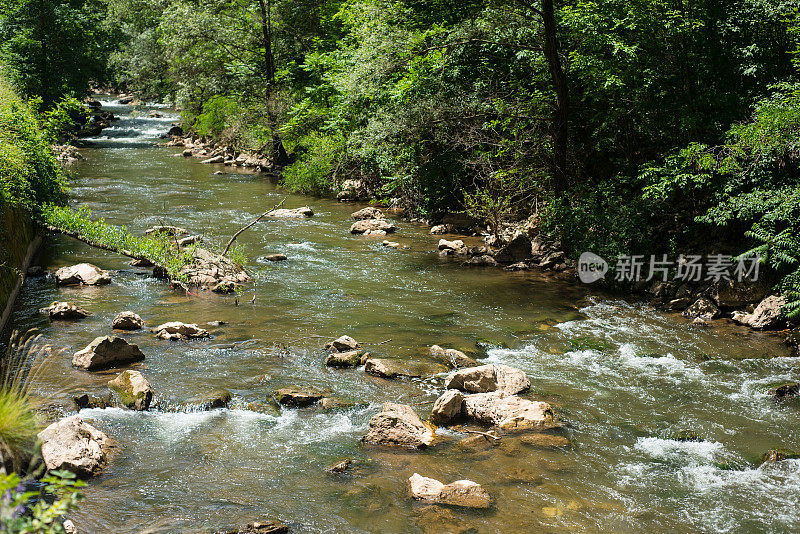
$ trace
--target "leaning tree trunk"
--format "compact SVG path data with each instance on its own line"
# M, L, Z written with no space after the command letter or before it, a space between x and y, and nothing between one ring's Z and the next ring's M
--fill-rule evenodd
M556 94L556 107L553 115L552 132L553 147L552 166L554 189L558 192L564 191L568 186L567 165L568 125L569 109L569 97L566 77L561 62L559 54L553 0L541 0L541 8L544 30L544 55L547 61L554 90Z
M277 131L278 127L278 120L272 104L275 81L275 74L274 57L272 47L272 37L271 16L272 0L258 0L261 19L261 29L264 52L264 75L266 79L266 88L265 95L267 110L267 120L272 137L271 157L274 165L283 166L289 163L289 158L280 136Z

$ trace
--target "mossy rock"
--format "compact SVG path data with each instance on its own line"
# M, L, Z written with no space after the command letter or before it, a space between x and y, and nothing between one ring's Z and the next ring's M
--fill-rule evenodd
M786 381L782 382L777 382L766 385L764 391L771 396L776 399L794 396L800 394L800 383L792 381Z
M772 462L781 461L789 459L796 459L800 458L800 455L794 451L789 449L777 448L775 449L771 449L767 451L762 455L761 460L762 463L767 462Z
M704 438L700 437L695 430L682 429L668 433L667 438L675 441L684 442L700 442L705 441Z
M587 350L591 350L599 352L604 352L613 350L617 347L607 340L599 337L587 335L569 339L567 344L574 350L578 350L582 351Z

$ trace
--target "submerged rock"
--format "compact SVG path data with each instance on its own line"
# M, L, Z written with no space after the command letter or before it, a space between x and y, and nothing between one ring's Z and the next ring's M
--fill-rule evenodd
M342 352L355 350L360 347L359 343L355 341L351 336L343 335L336 339L325 344L324 348L327 350L333 350L338 352Z
M155 336L160 339L171 340L175 340L197 338L205 338L210 336L208 331L199 327L197 324L188 324L177 321L173 321L159 325L153 329Z
M418 378L432 376L446 371L446 368L438 364L431 362L420 362L408 361L396 359L368 358L365 363L364 372L385 378L395 378L399 377Z
M355 222L350 229L350 233L355 234L362 234L378 232L391 233L395 231L396 229L395 225L383 219L365 219Z
M217 389L194 397L188 401L188 404L194 405L199 407L203 410L209 410L228 407L229 404L233 397L231 392L226 389Z
M273 210L267 213L266 217L277 218L288 218L303 219L312 217L314 214L313 210L307 206L291 209L282 208Z
M525 373L518 369L504 365L491 364L462 369L449 375L445 383L447 389L457 389L471 393L480 393L498 391L502 391L509 394L514 394L527 390L530 386L530 382Z
M449 484L443 484L437 480L414 473L408 480L410 492L412 499L438 504L471 508L478 508L482 509L491 507L492 499L488 492L480 485L470 480L459 480Z
M53 302L49 307L45 309L51 320L78 320L89 316L92 314L71 302Z
M109 336L96 337L86 348L74 354L72 364L76 367L91 371L117 367L144 360L145 356L137 345L129 343L122 338Z
M800 394L800 383L796 382L787 382L770 388L769 393L772 397L778 399L791 396L795 396Z
M108 387L119 396L120 400L127 408L142 411L149 409L153 395L153 391L149 383L139 371L127 370L121 373L114 379L108 382Z
M414 448L424 448L432 444L434 437L434 428L424 423L410 406L392 403L384 403L382 411L370 418L368 434L362 439L363 443Z
M112 328L116 329L129 331L141 329L144 325L142 318L137 314L131 311L123 311L115 316L112 323Z
M359 350L351 350L353 351L331 353L327 357L325 361L326 366L333 367L358 367L361 363L363 357L369 357L369 353Z
M54 274L57 285L104 285L111 283L111 278L108 272L88 263L82 263L76 265L60 268Z
M349 458L342 460L337 462L325 468L325 471L332 473L343 473L348 469L352 462L353 461Z
M487 254L474 256L464 262L464 265L469 266L497 266L498 262L491 256Z
M430 353L433 357L445 362L453 368L458 369L462 368L475 367L479 365L477 361L467 355L463 352L452 348L445 349L437 345L432 345L430 348Z
M354 220L377 219L384 219L384 214L380 209L373 207L366 207L362 209L352 213L351 216Z
M752 314L741 312L734 312L732 317L734 321L752 328L761 330L768 329L773 329L779 327L781 322L780 316L782 307L785 303L785 298L773 295L766 298L759 303Z
M540 401L532 401L499 391L495 392L473 394L464 396L463 411L465 416L480 423L497 426L505 430L513 431L530 430L544 430L563 427L562 423L557 419L548 403Z
M306 407L317 403L325 396L325 392L315 387L308 386L304 387L289 387L276 390L273 394L273 399L279 404L290 407Z
M42 459L49 470L65 469L81 477L90 477L98 474L106 464L108 451L111 443L107 435L85 422L76 415L59 421L50 425L37 435L41 443Z

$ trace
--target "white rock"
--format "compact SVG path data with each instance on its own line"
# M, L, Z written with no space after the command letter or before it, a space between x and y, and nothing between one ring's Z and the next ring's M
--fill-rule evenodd
M66 469L82 477L89 477L98 474L106 463L108 450L111 443L107 435L82 420L79 416L75 415L52 424L39 433L38 437L42 444L41 448L42 457L48 470Z

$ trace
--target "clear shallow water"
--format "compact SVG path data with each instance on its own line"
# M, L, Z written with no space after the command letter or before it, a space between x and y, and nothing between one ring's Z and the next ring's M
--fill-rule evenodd
M115 271L112 285L98 288L57 288L50 280L28 280L15 309L14 328L37 328L64 354L48 363L35 388L67 413L74 393L103 390L113 373L85 373L70 367L71 355L99 335L109 335L112 316L126 308L139 313L150 327L169 320L192 322L225 321L208 340L187 343L158 341L148 332L124 334L148 356L137 368L148 377L164 407L222 386L234 394L233 408L203 412L85 410L80 414L113 437L120 446L108 470L88 485L86 500L74 518L82 532L193 532L235 527L260 518L280 518L299 532L422 532L431 511L409 501L405 483L415 471L447 482L466 477L485 485L497 501L490 512L451 511L452 520L483 532L791 532L800 529L800 461L755 467L755 459L769 447L799 448L800 403L775 404L763 393L770 382L798 377L797 364L777 339L728 325L717 329L694 329L682 318L595 294L586 288L537 273L509 273L494 269L468 269L436 256L436 239L423 227L398 221L400 250L382 248L379 240L349 235L349 213L362 206L288 195L286 207L311 205L317 214L309 221L264 221L239 237L256 279L235 307L233 296L179 294L122 258L61 237L52 238L41 253L48 270L84 260ZM533 384L530 396L552 402L567 422L570 449L542 451L513 436L487 450L470 451L456 444L465 434L443 429L439 445L420 453L361 447L369 418L386 400L413 403L423 417L442 388L443 376L390 382L357 371L325 369L322 342L346 332L380 356L421 359L433 343L469 350L482 361L504 363L525 369ZM145 111L123 119L83 150L86 159L75 167L72 196L108 220L140 232L155 224L176 224L220 241L286 196L263 176L173 156L182 149L153 147L153 136L166 130L174 116L150 120ZM244 409L249 402L264 402L269 391L292 384L313 384L364 404L343 411L285 410L262 414ZM37 310L55 300L72 300L95 314L80 323L51 323ZM324 467L347 456L357 461L352 476L325 474ZM705 442L680 442L668 438L686 428L697 432ZM264 256L285 252L290 260L271 265ZM129 107L106 103L116 113L129 113ZM434 521L431 533L445 528Z

